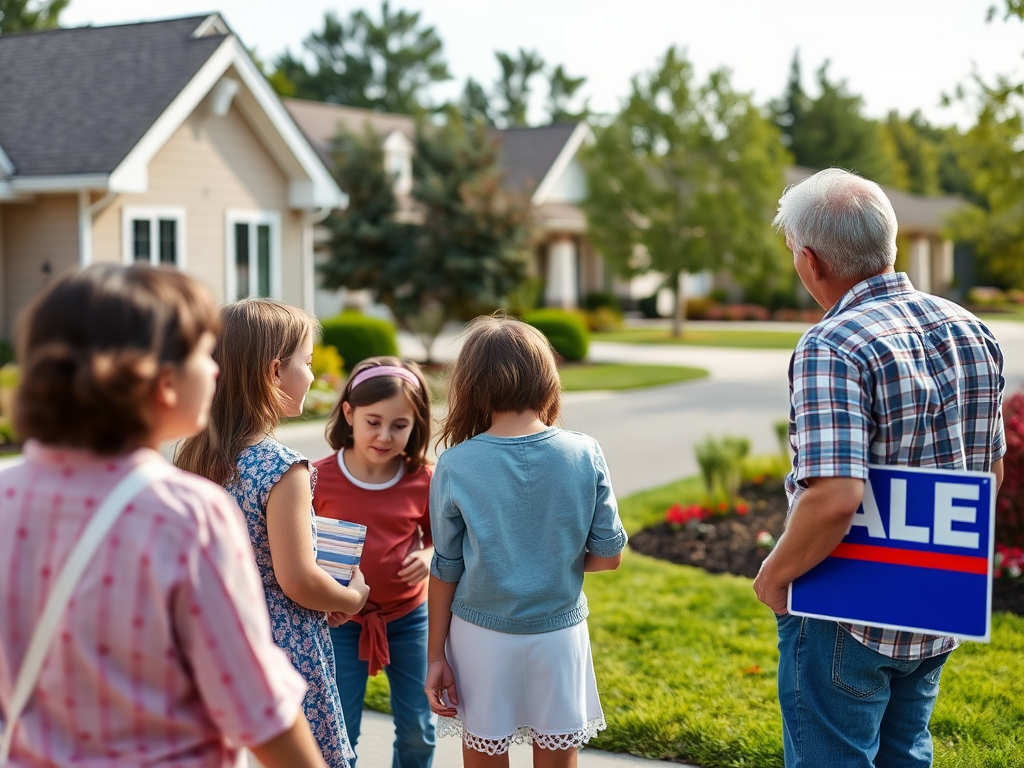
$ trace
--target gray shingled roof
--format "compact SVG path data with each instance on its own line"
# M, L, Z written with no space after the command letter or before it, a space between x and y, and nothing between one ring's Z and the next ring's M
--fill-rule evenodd
M538 127L494 129L493 134L499 142L499 161L506 174L506 186L512 190L532 195L548 173L578 124L570 123ZM361 132L366 123L383 136L397 129L413 140L415 133L415 119L409 116L379 113L368 110L332 104L290 99L284 99L283 103L314 146L329 163L329 148L340 127Z
M33 33L0 35L0 145L16 168L16 177L112 173L224 40L224 35L215 33L195 39L191 36L210 14L170 20L113 26L72 28Z
M500 162L506 173L506 187L514 191L532 195L548 173L560 153L577 127L577 122L539 127L510 128L498 131L500 146Z

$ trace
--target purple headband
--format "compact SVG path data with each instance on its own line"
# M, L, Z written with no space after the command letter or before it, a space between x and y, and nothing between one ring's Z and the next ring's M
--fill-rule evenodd
M357 386L365 381L376 377L385 376L394 376L402 379L414 385L418 390L420 387L420 382L414 374L405 368L397 366L381 365L368 367L359 372L353 379L349 387L349 391L354 390Z

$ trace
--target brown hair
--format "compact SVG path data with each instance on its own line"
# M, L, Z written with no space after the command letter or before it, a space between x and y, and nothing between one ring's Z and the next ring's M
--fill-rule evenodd
M265 299L246 299L225 306L222 311L223 331L212 355L221 368L212 405L209 424L203 432L184 441L175 458L177 466L224 485L236 475L236 459L242 450L271 432L285 412L284 395L271 376L271 364L276 360L286 362L309 335L318 333L318 323L308 312L279 302Z
M388 356L380 356L366 359L356 365L349 376L341 397L331 413L325 433L328 442L335 451L345 448L351 448L353 444L353 432L344 415L343 403L347 402L354 408L364 407L402 393L413 407L414 420L404 455L408 472L415 472L427 463L426 455L431 424L429 391L421 369L416 363ZM352 389L352 383L358 374L365 370L379 366L394 366L403 368L413 374L419 382L418 388L399 376L391 375L380 375L359 383L358 388Z
M18 339L18 356L22 378L15 394L13 424L20 438L87 449L102 454L122 453L146 437L153 429L150 401L161 367L179 365L188 358L205 332L218 332L218 310L209 292L193 279L170 268L102 264L62 277L34 300L20 320Z
M551 345L537 329L520 321L498 315L477 317L468 325L468 334L451 373L448 394L448 414L438 440L451 447L484 432L490 427L492 414L496 412L536 412L543 423L551 425L559 418L561 385Z

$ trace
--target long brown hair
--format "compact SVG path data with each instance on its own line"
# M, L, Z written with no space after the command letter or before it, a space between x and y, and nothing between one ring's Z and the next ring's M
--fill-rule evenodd
M561 384L551 345L538 330L520 321L501 316L485 316L474 319L468 326L466 339L450 375L448 395L448 414L438 440L450 448L485 431L491 426L491 415L496 412L536 412L542 422L550 426L557 420L560 413Z
M123 452L145 438L153 428L150 400L162 367L180 365L191 355L203 334L218 332L218 311L211 294L191 277L170 268L102 264L60 278L31 304L20 321L18 343L21 380L15 395L13 426L21 439L33 438L47 444L69 445L108 455Z
M417 471L427 463L426 455L428 446L431 421L430 414L430 398L425 379L419 366L414 362L388 356L380 356L363 360L352 369L341 397L331 413L325 433L328 442L335 451L345 448L351 448L353 444L353 432L344 415L343 403L347 402L354 408L368 406L401 393L406 397L413 409L414 418L405 452L406 469L411 473ZM403 368L413 374L419 382L418 388L396 375L381 375L361 382L354 390L351 385L358 374L367 369L378 366L394 366Z
M221 484L229 482L236 475L236 460L242 450L271 432L285 412L285 396L271 376L271 368L275 359L285 363L311 334L317 334L317 321L307 312L280 302L264 299L246 299L225 306L222 311L223 328L212 356L221 368L207 429L182 444L175 458L177 466Z

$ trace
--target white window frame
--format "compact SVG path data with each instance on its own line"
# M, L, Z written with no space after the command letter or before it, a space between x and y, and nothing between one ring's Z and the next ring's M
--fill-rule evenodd
M159 248L159 220L173 220L176 224L176 257L174 268L183 269L186 265L186 210L180 207L123 206L122 211L122 234L121 238L122 252L122 264L129 265L136 263L134 256L134 233L132 222L138 220L148 220L150 224L150 242L151 250L149 264L160 265Z
M235 225L244 223L250 227L249 267L249 283L247 295L251 297L258 297L258 256L256 244L257 225L268 225L270 229L270 298L281 300L281 214L277 211L228 209L225 216L225 301L230 302L238 300L238 290L235 259Z

